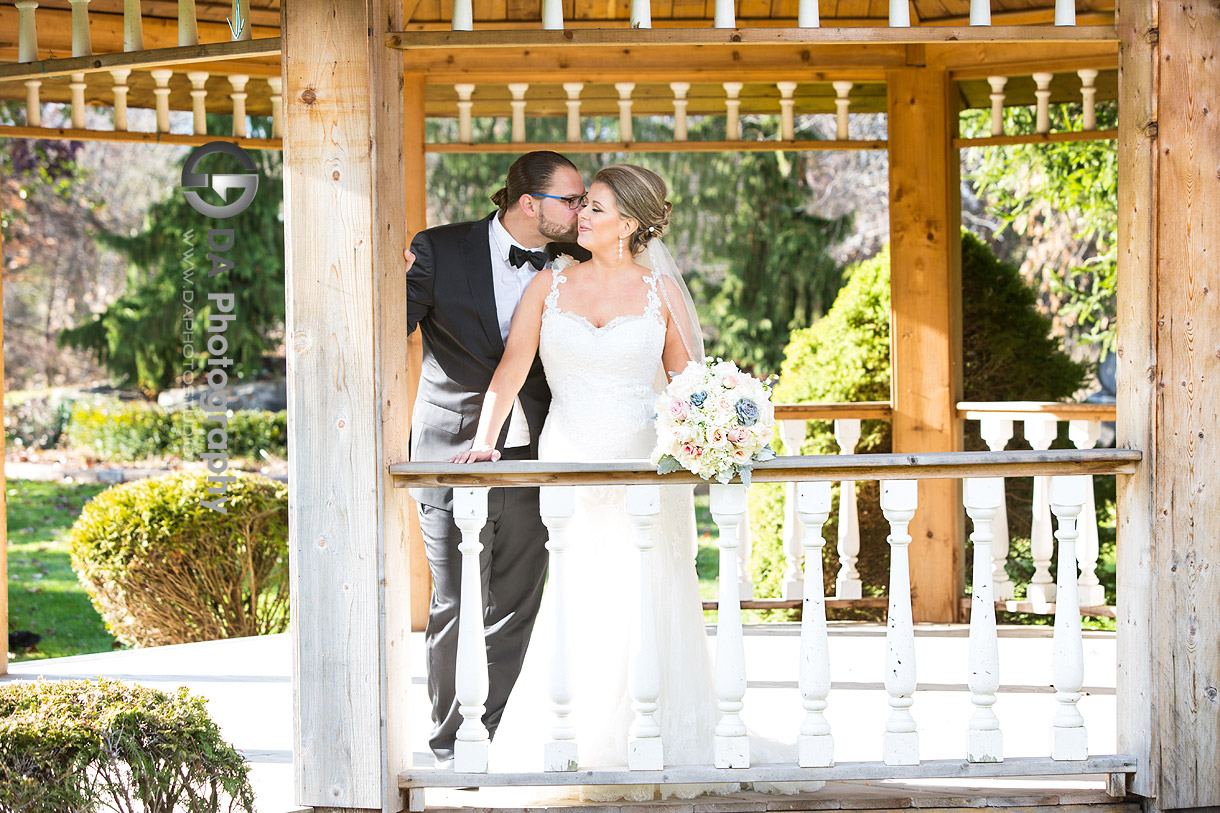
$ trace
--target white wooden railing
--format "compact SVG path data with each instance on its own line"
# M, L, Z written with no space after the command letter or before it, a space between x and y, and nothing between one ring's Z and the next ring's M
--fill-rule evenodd
M660 509L659 484L697 481L685 473L659 477L644 460L582 465L528 462L468 465L418 463L390 466L397 485L454 486L454 515L461 531L463 563L456 691L462 716L453 770L405 773L404 787L494 784L637 784L642 782L783 781L854 778L1122 773L1133 771L1135 762L1121 755L1088 756L1086 724L1077 707L1083 680L1083 649L1078 609L1077 542L1091 474L1132 473L1141 453L1127 450L1036 451L785 457L755 467L754 480L792 483L795 493L795 512L802 524L801 566L804 607L801 628L798 692L791 698L799 742L797 764L758 766L752 761L741 715L746 684L746 661L741 628L738 527L746 520L746 488L741 484L711 485L711 511L718 531L720 611L716 637L715 684L720 720L715 732L714 765L663 770L660 726L654 717L660 701L659 657L653 636L652 527ZM628 735L628 766L582 766L568 716L574 692L581 690L570 682L568 629L558 626L551 688L552 736L532 773L488 774L489 737L481 721L488 690L479 577L479 532L486 521L488 488L542 484L541 514L550 534L550 595L561 606L572 589L565 563L565 527L574 510L573 490L581 485L626 484L625 511L635 528L639 583L629 689L636 717ZM890 575L884 682L890 708L881 763L835 764L833 733L824 713L831 685L822 571L823 527L831 512L831 482L880 479L882 509L890 528ZM1047 476L1060 556L1053 662L1048 664L1056 692L1050 757L1005 763L1002 732L991 707L997 699L999 666L992 559L993 524L1003 500L1002 476ZM907 526L918 510L917 480L930 477L963 477L965 509L973 524L974 576L967 679L975 712L966 731L964 760L923 761L912 709L917 703L914 625L911 613Z

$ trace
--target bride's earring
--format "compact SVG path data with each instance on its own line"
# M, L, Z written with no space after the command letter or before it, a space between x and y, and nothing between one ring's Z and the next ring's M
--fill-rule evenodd
M624 239L621 234L618 240L617 253L617 257L621 262L623 255L623 245Z

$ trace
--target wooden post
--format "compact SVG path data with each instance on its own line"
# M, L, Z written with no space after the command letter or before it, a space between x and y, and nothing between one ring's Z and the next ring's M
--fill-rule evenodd
M397 775L411 765L406 726L410 589L405 539L410 505L405 491L393 488L387 464L407 459L408 430L406 305L402 255L405 244L403 74L400 54L384 46L385 33L402 28L402 4L385 0L359 4L298 0L284 19L283 41L286 249L291 569L293 603L296 801L317 811L401 809Z
M1220 248L1220 122L1213 104L1220 79L1220 4L1148 0L1119 3L1117 21L1120 43L1118 282L1118 446L1144 452L1136 473L1118 477L1118 750L1139 760L1131 791L1150 800L1145 810L1220 806L1220 772L1215 771L1215 755L1220 744L1220 631L1215 599L1220 592L1220 517L1215 510L1214 481L1220 462L1220 421L1210 391L1220 368L1214 333L1220 317L1214 280Z
M960 230L959 157L950 140L957 134L956 94L948 77L943 71L910 67L888 71L889 132L921 133L920 139L889 139L891 265L893 444L895 452L961 451L964 435L954 407L961 394L960 361ZM964 581L960 482L954 480L920 480L918 512L912 522L911 572L913 615L916 621L953 622L958 616Z
M0 455L0 629L8 631L8 598L7 549L7 479L4 455ZM4 379L3 320L0 317L0 424L4 416L3 396L5 387ZM0 661L0 676L8 674L8 649L7 640ZM3 235L0 231L0 270L4 268L3 257ZM0 273L0 313L3 305L3 279ZM0 448L6 452L6 439L0 437ZM3 211L3 200L0 194L0 216ZM4 178L0 175L0 189Z

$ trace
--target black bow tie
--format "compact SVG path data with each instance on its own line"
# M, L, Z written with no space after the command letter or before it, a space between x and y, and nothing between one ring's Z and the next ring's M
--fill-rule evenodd
M547 254L542 251L534 251L526 250L516 245L510 246L509 259L510 264L518 268L522 267L527 263L533 266L535 270L542 270L549 260Z

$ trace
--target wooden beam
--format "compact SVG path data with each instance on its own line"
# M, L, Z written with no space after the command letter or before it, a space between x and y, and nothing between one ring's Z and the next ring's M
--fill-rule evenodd
M1117 130L1106 130L1102 131L1080 131L1039 134L1030 134L973 138L953 138L953 146L957 149L994 146L1009 146L1021 144L1040 144L1113 140L1117 138Z
M999 402L963 402L955 404L959 417L968 420L976 420L986 418L998 418L1010 420L1020 420L1035 416L1052 417L1058 420L1079 420L1114 421L1116 416L1116 405L1110 404L1039 402L1029 401Z
M952 79L985 78L990 75L1028 75L1038 71L1057 72L1074 71L1081 68L1113 69L1117 65L1118 44L1115 38L1106 40L1065 43L1050 42L1004 43L975 43L971 42L931 43L926 46L926 66L949 70Z
M889 142L892 427L895 452L955 452L963 447L962 425L955 408L961 395L960 208L958 153L952 148L958 112L952 84L945 71L931 68L905 68L890 72L888 130L894 133L921 133L921 138L893 139ZM916 621L953 622L957 617L964 582L961 483L954 480L920 484L919 508L912 523L911 577L913 614Z
M788 404L776 404L774 408L776 420L825 420L848 419L865 419L888 420L892 415L892 408L889 402L856 402L852 403Z
M694 141L672 142L569 142L547 143L540 142L454 143L430 143L426 145L427 153L482 153L522 154L533 150L554 150L572 154L617 152L636 153L710 152L733 151L743 152L788 151L873 151L886 149L887 141L847 141Z
M237 144L246 149L282 150L282 141L278 139L235 138L231 136L136 132L18 126L0 126L0 138L12 138L132 143L167 144L197 146L214 141L224 141Z
M283 37L286 248L291 592L293 602L296 802L319 809L397 810L400 802L396 776L412 763L406 726L409 670L410 589L406 540L409 503L406 493L392 488L387 463L407 455L405 286L402 279L405 218L402 60L383 46L384 30L402 25L399 0L350 3L327 0L293 0Z
M77 73L107 72L115 68L126 68L141 70L159 67L171 67L195 63L203 65L217 61L227 61L252 57L278 57L280 53L280 37L151 49L121 53L98 54L90 56L49 59L28 63L0 64L0 82L19 82L29 79L46 78Z

